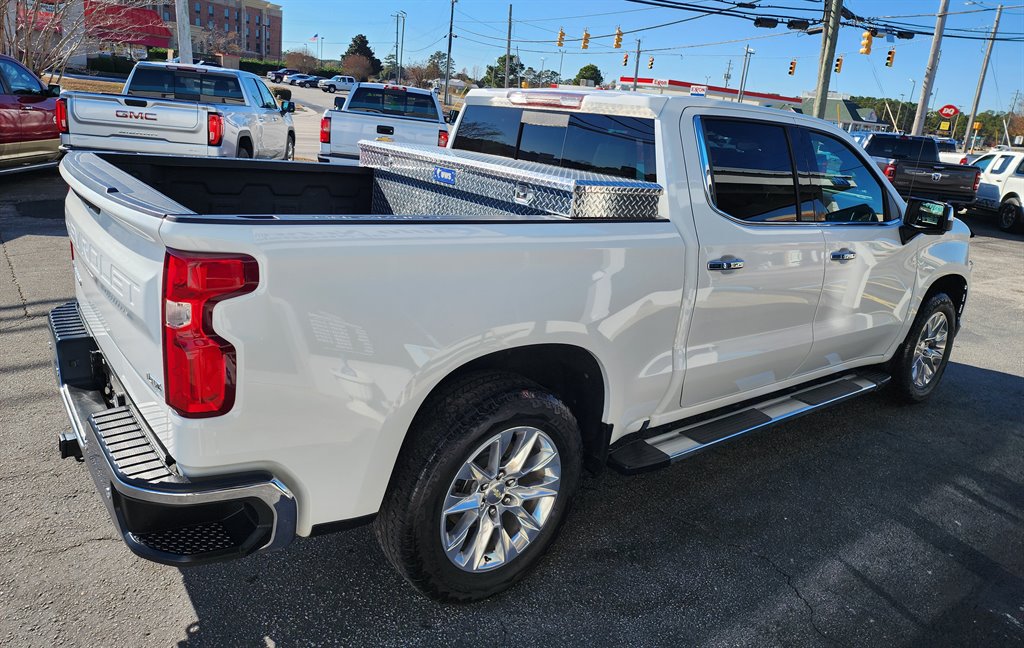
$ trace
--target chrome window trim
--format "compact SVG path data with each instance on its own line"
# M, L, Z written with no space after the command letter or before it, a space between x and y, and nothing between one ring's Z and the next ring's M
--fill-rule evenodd
M693 117L704 187L705 198L709 207L715 212L733 222L744 226L753 227L767 226L772 227L794 226L801 227L843 227L850 226L859 227L868 226L877 227L881 226L888 227L899 226L902 222L902 214L897 218L880 222L839 222L817 221L786 221L778 222L748 221L737 218L718 208L714 200L712 174L703 129L702 115L698 114ZM792 124L767 120L751 119L745 121L775 125L785 128L790 125L818 132L836 138L827 132L800 124ZM878 178L871 168L877 169L877 164L865 164L863 157L852 151L878 182ZM885 197L889 198L890 194L885 185L880 183ZM890 201L886 200L886 209L891 208Z

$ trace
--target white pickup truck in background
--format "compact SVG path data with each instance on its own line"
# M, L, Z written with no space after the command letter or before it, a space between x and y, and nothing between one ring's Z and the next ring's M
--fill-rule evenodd
M57 118L62 150L105 150L191 156L294 159L296 136L290 113L294 112L294 104L288 100L279 104L260 77L244 71L197 65L139 62L125 83L123 94L65 92L58 102Z
M913 403L931 396L946 369L967 299L970 271L969 231L944 203L901 198L867 154L840 129L804 115L700 98L601 92L474 90L468 95L449 148L364 141L358 166L72 152L61 162L77 298L49 315L60 391L72 425L59 439L62 456L82 456L123 539L134 552L176 566L229 559L372 521L385 555L416 588L440 600L474 600L502 591L524 577L553 540L571 505L585 467L635 473L667 465L725 441L889 385Z
M319 162L350 164L359 157L358 141L365 140L444 146L448 144L449 128L436 94L428 90L404 86L373 83L358 83L351 88L341 107L325 111L321 121Z

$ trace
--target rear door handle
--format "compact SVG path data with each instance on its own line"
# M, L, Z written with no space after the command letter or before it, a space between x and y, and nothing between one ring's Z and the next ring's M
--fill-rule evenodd
M736 270L744 268L745 264L742 259L721 259L717 260L709 261L707 265L708 269L714 271L727 271Z
M856 253L848 249L845 248L840 250L832 252L830 256L831 260L836 261L848 261L852 260L856 258Z

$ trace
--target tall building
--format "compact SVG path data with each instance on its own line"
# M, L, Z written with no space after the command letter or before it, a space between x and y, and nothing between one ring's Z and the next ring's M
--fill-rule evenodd
M280 5L262 0L188 0L188 4L194 51L212 54L216 50L230 49L231 44L236 45L241 56L278 60L282 55L282 27L283 13ZM153 3L153 8L159 13L165 25L172 33L172 47L177 49L177 32L175 2Z

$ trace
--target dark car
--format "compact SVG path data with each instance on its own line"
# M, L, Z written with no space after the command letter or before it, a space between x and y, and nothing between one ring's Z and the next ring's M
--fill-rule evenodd
M934 138L929 137L904 135L900 133L872 133L854 133L853 138L862 145L903 198L928 198L948 202L959 208L974 202L980 179L980 173L978 169L960 164L943 163L939 156L939 149Z
M60 92L59 86L47 86L31 71L15 59L0 54L0 174L56 165L60 155L59 149L60 141L57 124L57 96Z
M280 83L286 75L299 73L299 70L290 68L283 68L278 70L267 72L267 77L271 82Z

